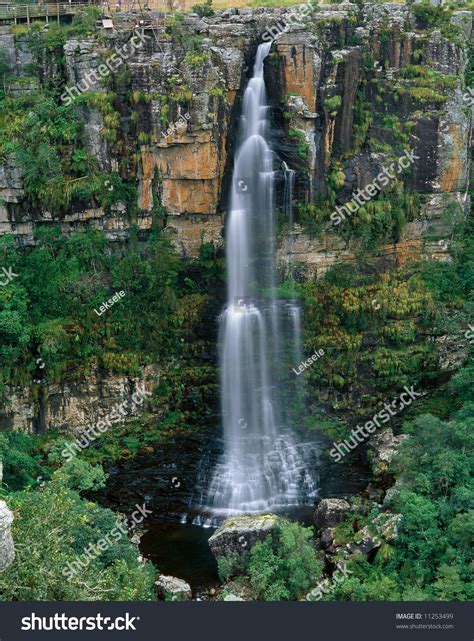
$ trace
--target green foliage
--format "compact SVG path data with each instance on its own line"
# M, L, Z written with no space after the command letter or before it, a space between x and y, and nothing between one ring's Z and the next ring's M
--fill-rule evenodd
M19 490L27 486L36 484L36 480L40 475L45 479L48 475L48 469L42 465L39 453L37 450L37 439L29 435L19 432L4 432L0 434L0 462L3 463L3 483L8 491Z
M369 129L374 117L373 110L373 104L367 100L366 95L362 87L357 91L354 109L353 140L354 153L357 153L365 143Z
M106 476L101 466L93 466L80 459L76 456L62 466L55 474L55 478L57 482L65 487L78 491L98 490L105 487Z
M195 52L191 51L186 54L185 61L192 67L197 69L202 67L209 59L207 52Z
M235 552L230 552L226 555L223 555L218 558L218 574L221 581L224 582L231 578L235 573L235 569L238 565L240 560L239 555Z
M337 233L346 239L351 241L363 251L367 252L384 243L398 242L401 238L407 222L413 221L418 212L419 196L404 188L401 183L393 181L390 186L390 191L385 190L372 200L368 201L358 208L356 212L346 217L337 228Z
M332 116L335 116L340 108L342 103L342 97L339 95L335 95L333 96L325 99L325 106L328 110Z
M306 371L305 376L310 386L334 386L343 390L359 388L362 398L362 405L368 404L366 409L360 408L360 414L364 415L375 409L375 398L386 396L387 390L393 390L406 384L413 384L423 376L435 376L438 369L435 345L418 344L417 336L425 331L424 326L434 314L432 297L419 276L401 271L376 277L367 275L363 268L340 265L328 271L324 279L314 282L306 282L303 288L303 298L306 310L305 340L305 353L309 354L322 347L327 355ZM338 404L341 409L346 406Z
M99 171L95 160L88 155L83 146L83 127L77 113L77 105L84 104L103 110L105 126L103 132L105 137L116 139L119 123L118 115L112 107L113 95L103 93L84 93L77 101L76 105L60 105L50 92L28 92L17 97L0 100L0 155L4 157L14 156L22 171L25 192L32 206L47 210L54 215L62 214L75 203L84 207L90 204L109 210L111 205L118 202L131 203L136 195L134 189L122 182L118 175L107 176Z
M401 69L393 81L388 83L385 89L389 92L394 92L399 96L407 95L416 103L423 105L431 104L438 106L446 102L452 95L454 89L459 81L456 77L442 74L433 70L429 67L418 65L407 65Z
M408 568L412 567L410 583L426 591L428 598L443 599L470 600L473 596L469 565L472 561L471 539L474 516L471 505L473 489L471 473L474 460L474 439L472 428L474 417L474 402L469 402L448 421L444 421L429 415L422 415L404 426L411 438L403 445L397 458L395 470L403 488L394 507L403 515L396 557L392 564L399 572L403 581Z
M417 29L431 31L434 29L439 29L443 36L457 43L462 42L462 32L460 28L450 22L452 18L453 10L447 6L435 6L428 0L424 0L411 6L411 10L416 20Z
M199 15L199 17L210 17L214 15L214 11L212 7L212 0L205 0L205 2L201 4L197 4L192 6L191 10Z
M18 600L152 600L155 571L149 562L143 565L138 561L136 547L130 543L126 534L115 529L116 535L111 535L117 523L117 516L112 512L93 503L82 500L76 492L66 487L60 475L56 475L39 490L18 492L8 496L8 504L15 514L12 533L15 543L16 559L9 569L0 574L0 598L5 601ZM110 544L88 562L83 551L90 545L95 546L103 538ZM77 561L82 561L83 567L73 574L70 567L78 569Z
M290 129L288 133L289 137L297 142L297 146L298 154L302 160L306 160L309 147L306 137L305 133L303 131L295 129Z
M201 308L208 299L202 293L222 287L223 260L217 258L213 245L203 244L199 261L192 268L192 279L187 276L188 266L185 261L180 261L169 240L160 233L153 233L149 240L141 245L130 243L118 248L115 256L109 255L104 233L95 230L74 234L66 239L55 227L37 231L35 248L24 251L16 250L8 236L0 240L0 264L10 265L18 276L7 286L0 288L0 353L3 365L0 375L4 382L24 381L24 375L31 380L38 354L43 359L48 380L59 380L67 371L79 377L90 370L94 363L105 370L133 375L139 374L139 363L147 362L151 356L180 354L183 348L181 338L188 337L192 340L192 327L199 322ZM95 310L115 292L125 290L126 296L99 318ZM181 287L185 277L192 287Z
M323 224L328 218L330 211L327 206L320 206L317 204L303 204L299 203L297 206L298 216L299 221L311 238L314 238L319 236L323 230Z
M462 306L465 301L471 299L474 288L474 220L472 216L467 222L463 231L463 235L458 239L456 253L452 262L426 261L421 264L421 276L437 300L454 307Z
M273 541L272 536L268 536L264 542L259 542L251 549L248 570L250 582L258 598L270 601L297 599L310 589L316 582L322 571L322 565L316 555L312 541L313 534L312 530L293 522L282 525L278 528L276 545Z

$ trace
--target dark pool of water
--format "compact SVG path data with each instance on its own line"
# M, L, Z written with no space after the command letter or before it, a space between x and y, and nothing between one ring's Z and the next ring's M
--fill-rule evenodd
M152 561L161 574L176 576L188 582L194 591L211 587L219 583L217 572L217 565L208 545L208 540L215 529L201 527L189 524L171 523L155 523L150 525L146 534L142 537L140 547L144 556Z
M187 580L196 595L218 584L217 565L208 545L208 539L215 530L191 524L196 512L190 513L189 505L194 491L198 466L203 457L211 452L210 463L218 459L220 452L217 438L204 434L180 436L158 448L151 454L146 454L115 464L108 469L109 476L106 489L94 493L88 493L88 497L107 507L125 514L131 514L137 506L146 503L153 513L146 523L147 531L142 538L140 546L143 556L150 559L162 574L175 576ZM320 479L320 492L318 498L351 496L360 492L368 485L367 467L357 448L356 455L348 456L345 466L336 464L323 455L319 471ZM307 525L313 525L314 505L301 506L286 513L288 517ZM188 523L180 522L184 514L188 515ZM321 451L329 447L321 440ZM179 484L174 483L179 478Z
M208 589L219 584L216 561L211 552L207 541L214 532L216 528L207 528L187 523L174 522L150 523L148 529L141 539L140 546L142 554L153 562L159 573L178 577L189 583L195 594ZM312 506L305 506L278 513L306 525L312 525L312 517L314 509Z

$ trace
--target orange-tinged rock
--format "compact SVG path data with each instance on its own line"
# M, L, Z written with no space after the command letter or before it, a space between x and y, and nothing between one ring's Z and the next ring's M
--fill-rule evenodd
M310 111L314 111L316 104L316 85L314 76L313 57L313 53L312 49L303 44L299 45L287 44L280 43L277 48L279 53L284 56L283 75L283 94L296 94L303 97Z
M219 179L205 180L185 180L163 179L163 191L162 202L170 214L190 213L203 214L214 214L216 210L219 190Z
M462 175L464 158L463 154L465 146L465 142L460 133L457 125L454 123L449 126L450 133L454 140L452 156L447 161L443 170L441 173L439 182L440 184L440 190L446 192L453 192L458 189L459 181Z
M156 164L162 176L167 178L188 179L199 179L204 180L217 178L219 175L218 158L217 150L214 144L198 144L175 145L166 148L160 149L156 160Z
M153 154L150 148L146 146L141 146L141 163L143 176L139 186L138 203L139 208L148 211L152 209L153 205L152 182L154 174L155 164Z

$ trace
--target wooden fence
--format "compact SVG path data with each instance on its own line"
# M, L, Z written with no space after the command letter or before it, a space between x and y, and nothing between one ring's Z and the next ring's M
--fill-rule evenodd
M62 16L73 16L85 7L95 5L104 9L104 14L131 11L139 12L153 10L168 12L184 10L193 3L188 0L150 0L146 2L142 0L111 0L107 2L76 2L54 3L35 3L22 5L10 4L0 2L0 21L7 22L25 22L29 25L32 20L43 18L47 22L51 19L55 19L59 22Z

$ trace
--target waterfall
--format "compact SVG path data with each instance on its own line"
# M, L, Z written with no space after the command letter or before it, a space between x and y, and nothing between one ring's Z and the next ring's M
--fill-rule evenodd
M275 288L275 233L274 226L275 156L268 143L269 122L263 68L271 43L265 43L258 47L253 73L244 94L242 113L239 125L238 145L235 155L226 236L228 290L227 303L219 319L219 344L221 387L221 403L224 433L224 454L211 473L201 477L199 505L215 513L259 512L284 506L297 505L316 493L314 445L298 442L288 426L290 413L286 399L292 384L289 374L295 357L301 354L301 340L299 308L296 304L277 300Z

